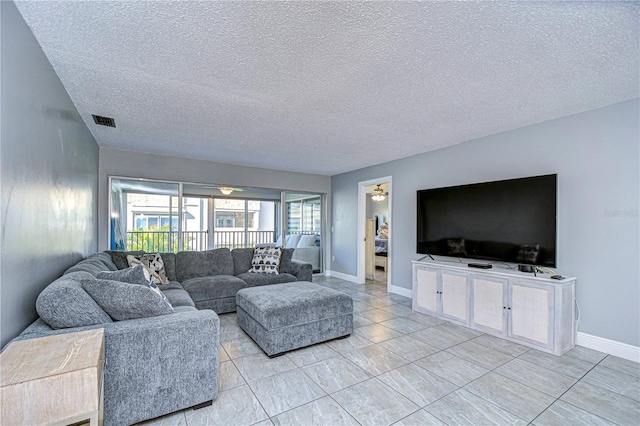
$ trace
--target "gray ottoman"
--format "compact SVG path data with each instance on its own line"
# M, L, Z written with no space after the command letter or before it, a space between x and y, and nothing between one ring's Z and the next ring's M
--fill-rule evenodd
M247 288L239 290L236 295L237 319L239 325L264 351L268 356L273 357L294 349L349 335L353 330L353 301L349 295L309 282L295 282Z

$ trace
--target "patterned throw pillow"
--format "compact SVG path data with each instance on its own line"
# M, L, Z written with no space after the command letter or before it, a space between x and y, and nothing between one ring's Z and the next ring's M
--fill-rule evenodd
M157 284L168 284L169 282L166 276L164 263L160 254L156 253L154 254L146 254L137 256L129 255L127 257L127 261L130 267L141 265L145 266L150 273L152 281Z
M161 297L166 304L172 309L174 308L166 296L157 286L152 280L149 280L148 283L149 288L154 291L157 295Z
M254 254L251 268L246 272L257 273L261 273L279 275L279 267L282 250L280 247L263 247L259 246L254 248Z

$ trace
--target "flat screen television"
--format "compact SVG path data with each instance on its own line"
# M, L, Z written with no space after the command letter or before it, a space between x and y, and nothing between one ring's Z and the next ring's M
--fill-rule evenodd
M424 254L483 260L487 263L500 262L556 267L557 174L548 175L417 191L417 253Z

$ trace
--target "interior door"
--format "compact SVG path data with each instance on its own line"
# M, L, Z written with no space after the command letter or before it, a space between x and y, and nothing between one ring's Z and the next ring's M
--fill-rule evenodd
M365 278L371 279L375 279L375 221L372 219L367 219L365 225L366 229L365 230Z

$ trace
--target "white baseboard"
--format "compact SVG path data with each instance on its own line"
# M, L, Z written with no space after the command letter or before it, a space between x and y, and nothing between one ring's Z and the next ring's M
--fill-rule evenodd
M412 298L412 290L406 288L393 285L392 285L388 287L388 291L405 297Z
M358 281L357 276L355 276L335 271L330 270L326 270L325 273L326 276L333 277L358 284L363 284L359 282Z
M628 344L599 337L580 332L578 332L576 338L576 344L587 348L613 355L621 358L640 363L640 347L633 346Z

